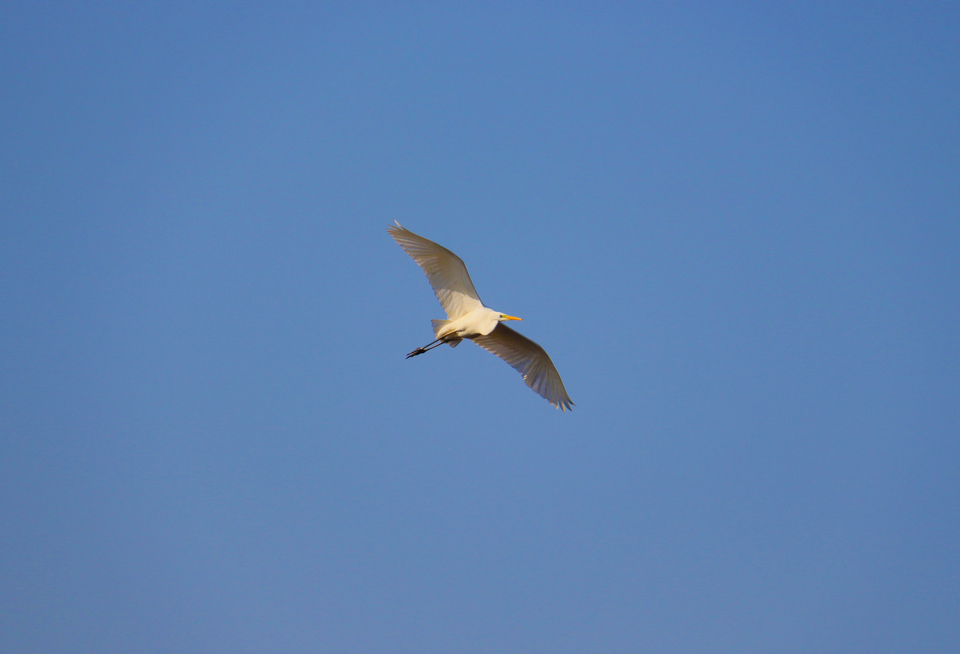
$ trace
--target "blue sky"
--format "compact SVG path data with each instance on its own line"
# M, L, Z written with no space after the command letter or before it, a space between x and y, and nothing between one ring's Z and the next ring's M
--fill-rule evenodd
M19 3L0 8L0 428L0 650L15 652L954 652L960 649L960 100L960 11L955 3L405 3ZM384 231L394 220L462 256L486 304L525 319L518 329L548 349L577 405L571 414L555 411L502 362L469 343L405 361L404 354L432 339L429 319L444 316L423 275Z

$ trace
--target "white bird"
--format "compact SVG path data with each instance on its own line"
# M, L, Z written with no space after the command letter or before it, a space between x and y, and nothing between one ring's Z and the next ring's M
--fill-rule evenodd
M569 398L556 368L543 348L536 343L504 325L502 321L522 319L498 312L483 305L462 260L449 250L404 228L397 222L396 227L390 226L387 231L403 249L424 271L437 297L447 314L448 320L431 320L436 340L409 353L407 358L419 355L444 343L454 348L464 339L468 339L504 360L522 375L527 385L555 407L565 411L574 404Z

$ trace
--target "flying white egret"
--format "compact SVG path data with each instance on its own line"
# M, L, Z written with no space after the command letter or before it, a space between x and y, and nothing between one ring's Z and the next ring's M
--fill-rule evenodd
M448 320L431 320L436 340L409 353L407 358L419 355L445 343L455 348L463 339L468 339L504 360L522 375L527 385L555 407L565 411L574 404L569 398L556 368L543 348L536 343L504 325L502 321L522 319L498 312L483 305L462 260L449 250L404 228L397 222L397 227L387 227L388 232L404 250L424 271L437 297L447 314Z

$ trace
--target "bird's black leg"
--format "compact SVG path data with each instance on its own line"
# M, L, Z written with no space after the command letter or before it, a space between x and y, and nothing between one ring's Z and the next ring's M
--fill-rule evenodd
M437 347L445 342L446 342L443 338L439 338L427 345L416 349L408 354L405 358L410 358L421 354Z

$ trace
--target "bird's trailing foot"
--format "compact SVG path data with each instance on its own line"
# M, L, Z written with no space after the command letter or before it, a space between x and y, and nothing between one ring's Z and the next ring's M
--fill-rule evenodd
M406 356L407 359L422 354L443 344L446 341L443 339L437 339L429 344L425 346L417 348L411 352Z

